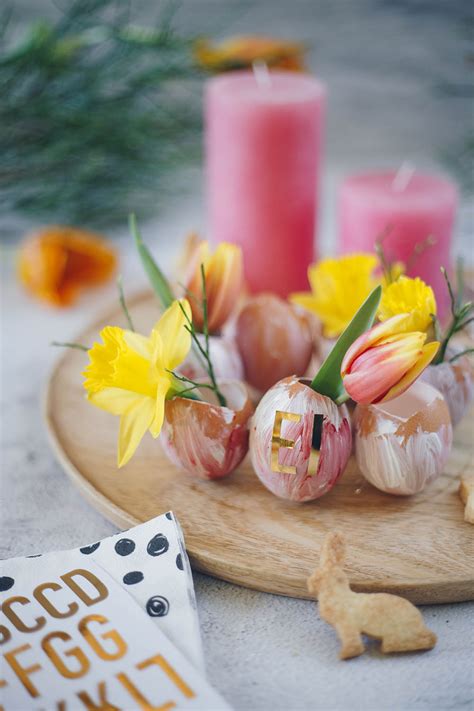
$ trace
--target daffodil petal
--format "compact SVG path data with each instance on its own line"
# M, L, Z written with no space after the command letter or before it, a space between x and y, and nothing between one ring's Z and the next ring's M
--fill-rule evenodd
M90 393L87 398L93 405L114 415L121 415L129 409L134 403L143 399L143 396L134 392L124 390L120 388L111 387L105 388L97 392Z
M187 300L174 301L174 302L165 312L153 329L160 335L163 344L162 361L165 369L173 370L185 360L191 346L191 336L184 326L188 323L181 309L181 306L189 318L191 318L191 309Z
M408 388L419 376L434 358L439 348L439 342L434 341L423 346L422 350L422 354L412 368L408 370L404 377L389 390L380 402L386 402L395 398L405 392Z
M289 301L294 304L302 307L309 311L315 311L315 298L312 293L308 292L296 292L289 295Z
M138 333L127 330L123 330L123 337L127 345L138 354L144 358L148 360L151 354L151 344L150 339Z
M124 466L128 462L135 452L142 438L151 425L154 415L155 404L152 398L142 397L134 403L122 414L120 422L118 446L118 464L119 468Z
M165 402L166 396L170 387L171 379L161 378L158 383L156 398L154 408L154 414L150 429L151 434L155 439L160 434L164 419Z

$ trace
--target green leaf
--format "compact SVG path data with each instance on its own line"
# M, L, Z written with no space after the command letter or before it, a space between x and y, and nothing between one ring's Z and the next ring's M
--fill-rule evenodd
M311 383L311 387L317 392L330 398L337 403L344 400L345 392L340 372L343 359L348 349L359 336L370 328L373 324L382 294L382 288L379 284L369 295L341 335Z
M175 299L168 281L159 268L148 249L144 243L138 229L135 215L132 213L129 217L130 230L133 236L137 250L150 283L164 308L168 308Z

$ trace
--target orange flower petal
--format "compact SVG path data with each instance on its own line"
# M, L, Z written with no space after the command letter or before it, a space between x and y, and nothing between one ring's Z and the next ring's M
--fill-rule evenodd
M270 37L254 35L249 36L233 37L216 44L212 44L206 40L200 40L195 44L194 51L197 62L201 67L213 71L225 71L236 69L250 68L255 61L263 61L270 67L285 69L295 71L305 71L304 56L307 48L301 43L275 39Z
M51 226L27 238L19 250L18 272L20 279L28 291L37 298L56 306L65 306L73 303L83 288L103 283L110 278L115 269L117 261L115 252L104 239L95 234L71 227Z
M193 322L196 330L202 332L203 326L202 297L202 285L201 264L205 265L206 291L208 307L208 325L210 333L215 333L224 325L236 305L242 290L243 272L242 253L240 248L235 245L226 243L220 243L211 255L207 241L195 242L190 246L189 239L185 251L188 261L184 282L186 286L189 303L191 307Z

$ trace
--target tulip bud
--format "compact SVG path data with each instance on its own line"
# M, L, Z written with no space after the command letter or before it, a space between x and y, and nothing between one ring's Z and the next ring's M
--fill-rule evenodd
M185 281L192 311L193 321L196 330L202 332L204 324L204 315L202 305L202 280L201 265L203 265L206 285L208 328L210 333L217 333L225 323L234 309L241 293L243 276L242 253L240 247L227 243L220 243L211 255L207 241L194 242L192 246L188 245L187 262L187 277Z
M435 356L439 346L439 342L431 342L425 345L426 334L421 332L406 332L406 326L411 317L409 314L400 314L377 325L359 337L348 350L342 362L341 373L346 391L354 401L364 404L370 404L388 401L403 393L418 377Z

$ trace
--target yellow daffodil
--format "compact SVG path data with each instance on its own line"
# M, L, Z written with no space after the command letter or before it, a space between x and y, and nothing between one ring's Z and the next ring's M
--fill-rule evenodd
M207 241L201 241L193 234L188 240L185 249L187 267L184 282L191 296L190 301L193 317L193 323L197 331L203 331L204 319L202 304L202 284L201 263L204 267L206 286L208 328L210 333L215 333L223 326L235 308L242 290L243 272L243 262L241 248L236 245L223 242L219 244L212 254Z
M405 266L403 262L397 261L389 265L389 275L382 274L381 283L384 288L390 284L396 281L399 277L405 273Z
M398 314L411 314L406 326L406 331L418 331L427 332L432 324L431 314L436 315L436 302L432 288L424 283L419 277L413 278L402 276L384 288L378 312L379 321L385 321Z
M374 273L379 261L375 255L362 253L333 258L324 259L310 266L308 270L308 277L312 291L311 293L297 293L290 295L290 301L316 314L322 322L325 336L331 338L339 336L346 327L369 294L378 283Z
M265 62L269 67L295 71L304 71L304 56L307 49L303 43L281 40L263 36L252 35L250 36L231 37L217 44L213 44L203 39L197 42L194 49L195 57L199 66L212 72L221 72L238 69L250 68L255 61Z
M179 384L169 371L174 370L187 356L191 343L191 336L185 328L186 319L181 306L190 318L191 313L188 301L173 302L153 328L149 337L117 327L108 326L101 331L102 343L95 343L89 351L90 363L84 372L87 397L92 404L112 414L121 416L118 446L118 466L122 467L129 461L147 430L156 438L161 430L164 417L165 399L173 396L179 389Z

